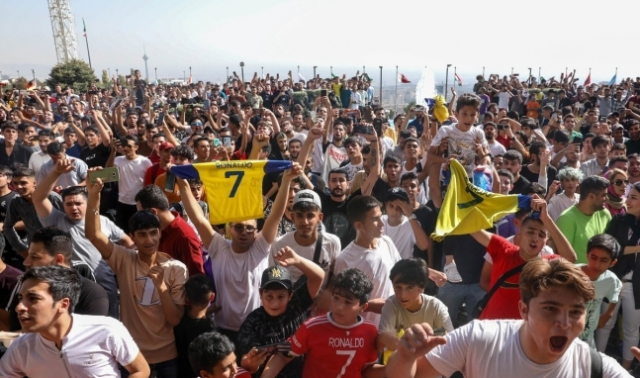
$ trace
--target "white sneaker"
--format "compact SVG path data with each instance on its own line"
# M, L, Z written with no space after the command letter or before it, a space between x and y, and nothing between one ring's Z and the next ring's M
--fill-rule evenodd
M454 283L462 282L462 278L459 273L456 266L455 262L451 262L453 263L446 264L444 268L444 272L447 277L447 281Z

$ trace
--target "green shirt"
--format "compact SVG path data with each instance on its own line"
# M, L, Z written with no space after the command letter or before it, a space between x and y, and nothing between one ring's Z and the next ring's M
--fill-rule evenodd
M558 227L573 247L577 255L577 263L587 263L587 258L586 254L588 241L591 237L604 232L608 223L611 219L611 215L608 210L604 209L596 212L590 216L584 214L574 205L563 212L557 220L556 223Z

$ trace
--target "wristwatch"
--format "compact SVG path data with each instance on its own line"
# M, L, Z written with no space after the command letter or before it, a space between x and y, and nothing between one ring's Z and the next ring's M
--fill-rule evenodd
M414 214L413 212L409 218L410 222L412 220L417 220L417 215L416 217L415 213Z

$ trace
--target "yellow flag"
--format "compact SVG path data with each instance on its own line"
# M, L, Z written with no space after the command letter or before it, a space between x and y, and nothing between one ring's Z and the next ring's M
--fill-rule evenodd
M522 195L502 195L486 191L472 184L469 180L466 172L462 165L456 160L452 160L450 164L451 179L437 219L435 231L431 236L435 241L440 241L447 235L465 235L492 227L494 222L507 214L513 213L520 209L530 209L530 197Z

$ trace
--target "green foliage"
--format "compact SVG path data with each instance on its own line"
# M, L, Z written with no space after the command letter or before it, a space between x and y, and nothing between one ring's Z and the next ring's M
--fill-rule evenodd
M72 87L78 94L86 91L91 83L95 78L95 74L92 68L85 62L81 60L72 60L67 63L60 63L52 68L49 79L46 80L46 84L52 89L55 85L68 86Z
M103 69L102 71L102 75L101 82L103 88L110 88L111 86L111 84L110 79L108 75L108 71Z
M408 114L411 108L413 108L416 104L415 100L413 100L408 103L408 104L404 106L404 114Z

